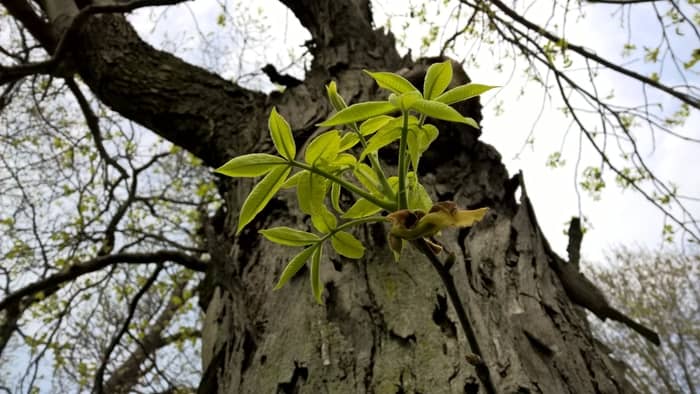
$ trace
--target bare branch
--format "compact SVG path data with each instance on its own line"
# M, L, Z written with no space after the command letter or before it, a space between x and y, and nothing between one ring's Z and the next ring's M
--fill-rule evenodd
M126 333L133 318L137 307L140 300L155 282L163 267L162 265L159 265L136 295L134 297L130 303L127 316L123 323L119 332L113 337L106 350L102 358L102 362L95 375L95 381L93 391L100 394L104 392L103 381L105 369L113 351L125 333Z
M102 134L100 130L98 117L91 108L87 99L78 86L72 78L66 78L66 84L74 95L84 115L85 119L98 151L103 160L110 165L117 169L124 178L128 177L126 170L113 158L106 152L103 142Z
M700 109L700 100L696 97L676 90L650 78L625 68L597 55L581 46L573 44L546 30L522 16L499 0L494 0L487 3L494 5L509 17L518 23L535 32L539 35L556 44L566 42L566 48L584 57L592 60L610 69L646 84L664 92L697 109ZM482 8L487 6L483 1L479 1L478 4ZM466 0L459 0L466 4ZM485 10L488 14L491 11Z
M100 256L86 262L74 265L67 269L42 280L35 282L20 289L9 295L0 302L0 312L11 305L20 301L24 297L58 286L75 279L85 274L97 271L114 264L146 264L172 262L178 264L195 271L203 272L207 269L207 264L196 258L179 252L173 251L164 250L151 253L123 253Z

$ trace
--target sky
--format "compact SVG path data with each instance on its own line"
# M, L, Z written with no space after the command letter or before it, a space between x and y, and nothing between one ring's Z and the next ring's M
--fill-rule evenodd
M538 120L544 89L527 81L519 69L509 81L509 72L495 73L494 58L482 51L479 55L480 68L467 70L473 81L503 86L498 92L486 94L481 100L484 105L483 140L495 146L511 174L522 170L542 228L554 249L564 256L567 240L564 230L571 216L578 216L580 211L588 219L589 225L582 248L583 258L596 263L605 263L605 252L616 245L641 246L653 249L668 246L661 243L664 216L638 193L617 188L611 171L603 172L607 185L598 201L577 188L574 176L580 143L578 130L574 127L567 132L570 120L564 118L560 110L561 102L555 98L546 103ZM303 52L302 43L310 37L290 11L271 0L263 0L238 11L232 8L228 10L233 17L225 17L224 27L219 25L221 8L217 3L200 1L163 10L139 11L130 18L143 37L156 46L173 51L187 60L214 70L226 77L247 74L239 83L252 87L271 89L259 69L268 62L280 68L287 66ZM621 28L616 6L588 5L582 10L587 16L569 22L565 33L568 40L594 50L598 54L622 61L632 61L632 67L651 73L653 65L644 65L638 54L626 59L619 57L627 36ZM682 194L697 196L700 192L700 177L693 176L692 169L700 165L695 145L657 135L652 149L651 138L640 137L640 149L653 170L663 179L679 185ZM428 27L402 17L407 13L388 1L374 1L375 26L384 26L389 16L396 35L402 35L398 28L408 21L406 33L414 57L421 53L420 42ZM660 35L650 8L640 4L630 16L633 41L641 47L643 43L652 42ZM601 73L595 81L602 91L614 90L619 103L635 103L640 98L638 85L626 81L615 73ZM449 36L452 27L447 20L448 12L455 6L453 1L438 11L428 8L428 17L444 27L437 37ZM600 162L599 156L583 141L578 173L588 165L597 166ZM535 2L525 16L542 23L548 14L550 2ZM561 149L565 165L555 168L546 167L548 155ZM236 32L262 35L259 41L250 41L241 51ZM699 137L698 130L689 125L700 124L696 111L687 122L683 132ZM439 39L425 54L436 55L441 44ZM700 205L688 203L695 215L700 215ZM533 128L534 144L523 146ZM285 71L301 76L302 70L297 66ZM464 45L456 51L466 56L471 47ZM497 115L495 109L499 101L503 102L504 112ZM260 22L260 28L244 25L254 19ZM696 73L690 76L699 85L700 79ZM216 56L218 49L229 55ZM667 106L675 105L668 99ZM520 96L522 86L526 92Z

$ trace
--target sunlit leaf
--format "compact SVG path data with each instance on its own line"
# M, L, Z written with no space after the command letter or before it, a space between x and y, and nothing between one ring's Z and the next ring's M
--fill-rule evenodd
M407 138L408 149L413 168L417 170L421 155L428 149L430 145L438 136L438 130L434 125L427 124L420 127L414 126L410 128Z
M479 95L498 86L493 86L472 83L458 86L442 94L435 99L435 101L450 105Z
M342 208L340 206L340 197L341 187L337 182L336 184L335 182L331 184L331 203L334 209L338 212L342 214L343 212Z
M382 128L367 141L367 147L363 151L361 155L361 159L365 159L363 158L370 153L375 152L384 147L390 144L395 141L399 140L401 136L401 128L395 127L397 128Z
M308 173L308 171L304 170L296 173L290 177L282 184L281 189L286 189L294 187L296 187L299 180L303 173Z
M424 90L423 95L425 99L431 100L443 93L452 80L452 65L450 59L443 62L432 64L427 71L424 83Z
M478 129L478 124L471 118L462 116L458 111L446 104L440 102L421 99L413 103L413 109L432 118L466 124Z
M305 249L295 256L287 265L282 273L280 278L277 284L274 289L277 290L284 286L284 284L296 274L304 265L314 251L320 248L320 243L312 246Z
M328 166L336 170L342 170L352 168L354 168L358 160L351 154L345 153L341 153L336 157L334 161L328 164Z
M347 106L344 100L337 91L337 86L335 81L331 81L327 86L326 84L326 89L327 95L331 104L335 109L337 111L339 111L347 107Z
M290 160L294 160L296 153L296 148L290 126L282 116L278 114L277 110L273 107L269 117L268 124L271 137L278 152L284 157Z
M293 246L304 246L312 244L320 240L320 238L315 234L283 226L281 227L276 227L268 229L264 229L259 231L265 238L271 241L282 245Z
M314 249L311 259L310 272L310 276L312 291L315 299L319 304L323 304L321 299L322 291L322 285L320 277L320 261L322 253L322 247L318 247Z
M309 164L314 164L317 160L328 161L333 161L339 152L341 139L339 130L331 130L316 137L310 142L305 151L305 161Z
M376 173L371 167L366 164L362 163L358 163L353 171L353 173L360 183L369 191L374 194L378 194L380 186L380 181Z
M400 94L412 91L418 91L418 89L406 79L398 74L387 72L372 72L365 70L364 71L376 81L379 86L396 94Z
M232 177L254 177L263 175L280 165L288 165L288 161L278 156L261 153L254 153L235 157L220 167L215 170L215 172Z
M422 95L416 91L411 91L400 95L392 94L389 97L389 101L395 106L403 111L409 109L417 100L422 99Z
M300 209L307 214L313 215L318 207L323 204L324 199L329 186L329 181L321 176L306 171L305 173L300 176L297 182L297 196Z
M365 249L361 242L350 233L343 231L338 231L332 236L331 243L336 252L341 255L349 258L358 259L362 257Z
M337 227L337 218L325 205L321 204L321 205L315 207L314 211L311 215L312 224L316 230L324 234L329 232Z
M433 205L432 199L421 183L417 179L415 172L410 172L407 177L408 191L408 209L419 209L427 212Z
M269 201L277 192L285 181L292 168L279 166L269 173L254 187L244 202L240 212L237 233L238 235L246 224L252 221L257 214L262 211Z
M361 121L373 117L386 114L398 110L392 104L386 101L370 101L352 105L338 112L325 121L319 124L319 126L336 126Z
M346 133L342 138L340 142L339 151L344 151L349 149L355 146L359 141L360 140L358 135L354 132L349 132L351 133Z
M381 115L368 119L361 124L359 129L361 134L365 136L372 134L383 127L389 122L393 120L398 119L387 115Z
M342 218L349 219L356 219L365 217L370 216L382 211L382 208L367 200L363 198L359 198L342 216Z

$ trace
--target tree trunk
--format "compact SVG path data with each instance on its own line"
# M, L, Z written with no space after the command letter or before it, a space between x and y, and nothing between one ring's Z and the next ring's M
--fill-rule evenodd
M325 285L324 305L316 305L303 272L278 291L272 290L285 264L298 250L269 243L256 233L260 228L283 225L306 229L311 225L295 207L295 196L282 192L238 237L234 236L238 210L252 183L221 178L219 186L225 204L220 213L204 227L212 260L201 290L201 302L207 311L203 327L203 377L199 392L240 393L475 393L488 391L470 363L472 353L438 274L423 256L409 249L397 264L388 249L385 225L366 226L355 234L368 246L365 258L355 262L330 254L331 263L322 264L321 276ZM527 204L515 203L515 189L495 148L478 141L478 131L456 125L440 125L441 136L422 162L422 179L435 199L456 201L462 208L491 207L489 215L469 231L448 232L440 239L458 258L450 272L476 337L491 383L497 392L589 393L625 391L624 380L604 353L596 348L585 321L572 305L550 265L551 257ZM347 102L377 98L382 94L361 69L418 72L424 65L399 58L391 35L372 28L369 2L361 0L316 1L283 1L312 34L313 63L302 85L268 96L244 89L143 43L122 16L93 15L84 26L72 52L82 78L101 100L119 112L194 153L213 167L234 156L255 151L272 151L265 123L273 104L290 122L301 147L331 110L325 99L324 83L334 78ZM460 108L468 116L479 118L477 101Z

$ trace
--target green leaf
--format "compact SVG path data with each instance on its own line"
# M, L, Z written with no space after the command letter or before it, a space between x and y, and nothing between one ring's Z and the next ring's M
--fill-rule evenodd
M340 206L340 197L341 187L337 182L336 184L335 182L331 184L331 203L334 209L338 212L342 214L344 212Z
M375 152L384 147L390 144L395 141L399 140L401 136L401 128L382 128L374 135L368 140L366 147L361 154L360 160L363 160L366 155L370 153Z
M416 101L423 98L419 92L415 91L411 91L400 95L392 94L389 97L389 102L395 106L403 111L405 111L410 108Z
M398 119L387 115L381 115L368 119L361 124L359 129L361 134L365 136L372 134L383 127L389 122Z
M293 246L306 246L317 242L321 239L315 234L283 226L281 227L276 227L259 231L265 238L271 241L282 245Z
M334 161L328 164L328 166L335 170L334 172L345 170L350 168L354 168L357 162L356 158L351 154L345 153L341 153L336 157Z
M416 87L403 77L397 74L388 72L372 72L365 70L364 71L376 81L379 86L396 94L400 94L412 91L419 91Z
M355 146L359 141L359 136L354 132L351 132L344 134L340 142L339 151L341 152L349 149Z
M278 167L273 170L262 179L252 190L244 202L240 212L238 226L236 234L239 234L245 225L252 221L257 214L264 209L267 204L280 188L291 171L290 167Z
M367 200L363 198L359 198L342 216L342 218L347 219L356 219L365 217L370 216L382 211L382 208Z
M335 109L337 111L339 111L347 107L347 106L343 98L339 95L337 91L337 87L335 81L331 81L326 87L327 95L331 104Z
M322 247L316 247L311 258L310 275L311 285L313 294L315 299L319 304L323 304L321 297L322 293L322 285L320 277L320 262L322 251Z
M338 112L325 121L319 124L318 126L333 126L346 124L355 122L396 111L396 107L387 101L370 101L352 105Z
M333 161L338 154L340 147L341 138L339 130L332 130L315 137L306 148L305 157L305 161L309 164L314 164L318 161L327 162Z
M371 167L364 163L358 163L353 171L353 173L360 183L369 191L374 194L379 194L380 185L380 181L375 172Z
M435 101L450 105L479 95L498 86L493 86L471 83L470 84L460 85L442 94L435 99Z
M282 184L281 189L286 189L294 187L298 186L297 185L299 180L303 173L308 173L308 171L304 170L303 170L296 173L290 177Z
M450 59L443 62L432 64L427 71L424 83L424 90L423 95L426 99L431 100L443 93L444 91L452 81L452 65Z
M414 126L409 128L408 138L407 138L409 154L411 159L412 165L414 170L417 170L421 155L427 150L430 145L438 136L438 130L435 126L428 124L421 126Z
M232 177L254 177L263 175L280 165L288 165L288 161L278 156L262 153L256 153L239 156L234 158L215 170L215 172Z
M305 171L303 175L300 176L297 182L297 196L300 209L305 213L313 216L317 208L322 205L329 186L329 181L321 176Z
M338 231L333 236L330 242L337 253L343 256L354 259L360 259L364 254L365 249L361 242L350 233L343 231Z
M320 248L320 243L312 246L305 249L295 256L287 265L282 273L280 278L277 284L273 290L277 290L283 287L285 283L295 275L301 268L306 262L314 251Z
M433 207L433 202L430 196L421 183L417 179L415 172L411 172L407 174L408 192L408 209L419 209L427 212Z
M335 215L324 205L320 205L314 209L314 211L311 215L312 224L316 230L324 234L328 233L337 227L337 219Z
M290 126L284 118L280 115L278 113L274 106L269 117L268 124L269 130L274 144L278 152L284 157L290 160L294 160L296 153L296 148Z
M413 104L412 108L421 113L433 118L454 122L467 124L475 128L479 128L478 124L471 118L462 116L458 111L446 104L439 102L420 99Z

